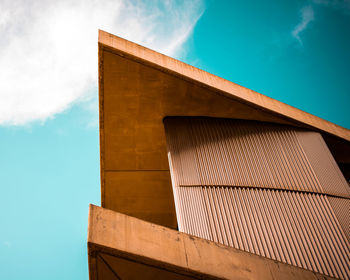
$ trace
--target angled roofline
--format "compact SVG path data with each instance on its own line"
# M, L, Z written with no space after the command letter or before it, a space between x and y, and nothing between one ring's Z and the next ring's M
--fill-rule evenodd
M302 126L312 128L335 136L350 142L350 130L335 124L316 116L286 104L239 85L194 67L185 63L142 46L119 37L101 30L99 30L99 37L98 42L99 46L110 50L119 55L169 74L196 84L214 91L227 97L271 113L280 117L298 124Z

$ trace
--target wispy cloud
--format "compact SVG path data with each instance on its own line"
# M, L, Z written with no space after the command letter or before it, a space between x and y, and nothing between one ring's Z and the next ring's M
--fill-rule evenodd
M314 12L314 8L321 6L328 7L338 11L346 15L350 15L350 0L312 0L310 5L306 6L303 7L300 12L301 21L296 25L292 32L292 36L296 39L297 39L301 46L302 44L303 46L302 38L301 40L300 33L302 32L308 27L310 22L311 22L315 19Z
M7 247L11 247L12 246L11 242L7 241L3 241L3 245Z
M0 125L20 125L39 120L43 121L68 108L73 104L95 99L91 96L96 96L97 74L97 30L102 29L169 55L174 56L181 54L183 45L204 10L202 0L190 1L142 1L114 0L99 1L93 0L64 1L24 0L1 0L0 19Z
M302 41L300 37L300 33L304 31L308 26L310 22L314 20L314 11L311 5L307 6L306 6L301 9L301 20L295 27L292 32L293 37L295 37L302 46Z
M314 3L330 7L340 11L347 15L350 15L350 0L313 0Z

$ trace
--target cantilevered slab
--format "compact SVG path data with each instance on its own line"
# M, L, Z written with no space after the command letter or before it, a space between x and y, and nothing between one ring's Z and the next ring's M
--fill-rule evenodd
M295 279L300 280L333 279L326 276L275 261L229 247L224 246L182 233L109 210L91 205L89 215L88 243L89 265L90 280L123 279L140 279L141 274L143 279L242 279L258 280L273 279Z
M102 206L117 211L176 229L176 222L169 171L163 123L163 118L167 116L201 116L234 118L279 123L307 128L321 132L327 137L326 141L337 148L329 147L334 156L347 166L350 161L349 147L350 131L324 120L198 69L166 56L102 31L99 32L99 86L100 108L101 184ZM345 149L336 150L341 144Z

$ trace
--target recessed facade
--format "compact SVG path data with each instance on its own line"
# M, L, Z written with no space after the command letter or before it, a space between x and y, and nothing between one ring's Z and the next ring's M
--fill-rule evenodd
M101 194L102 208L90 206L88 238L90 279L235 279L239 277L243 279L319 279L327 278L350 279L350 228L349 224L350 204L349 170L350 162L350 131L297 109L173 59L100 30L99 37L99 80L101 171Z

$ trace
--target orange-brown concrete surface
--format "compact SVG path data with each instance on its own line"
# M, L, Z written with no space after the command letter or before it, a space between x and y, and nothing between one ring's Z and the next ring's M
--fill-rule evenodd
M99 73L101 176L101 194L102 206L123 213L172 228L177 226L167 155L163 118L167 116L204 116L254 120L292 125L310 128L324 133L332 140L335 147L342 145L345 149L336 150L335 158L341 157L344 164L350 164L350 131L297 109L225 80L166 56L102 31L99 32Z
M242 251L198 238L106 209L90 205L89 214L88 245L90 280L107 279L250 279L296 279L300 280L333 279L323 275L278 262Z

